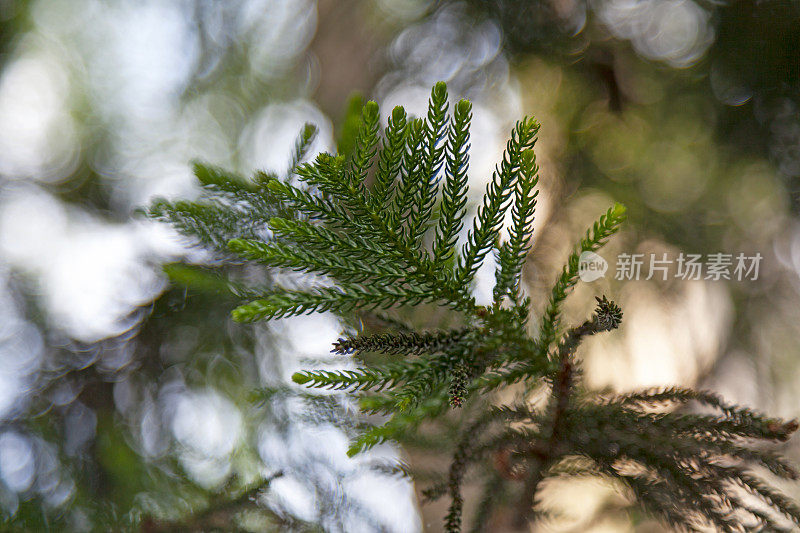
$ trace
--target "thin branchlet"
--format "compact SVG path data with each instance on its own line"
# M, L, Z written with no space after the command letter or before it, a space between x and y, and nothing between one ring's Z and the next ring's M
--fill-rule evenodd
M453 257L457 236L463 225L463 219L467 201L468 184L469 144L469 127L472 116L472 104L465 100L460 100L455 106L453 119L450 124L448 136L445 169L446 178L442 193L439 220L433 247L432 257L435 265L442 268Z

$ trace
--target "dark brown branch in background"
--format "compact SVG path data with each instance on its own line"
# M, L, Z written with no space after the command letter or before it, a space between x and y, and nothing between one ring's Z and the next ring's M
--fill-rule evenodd
M598 303L594 316L579 326L570 329L559 344L556 356L558 360L558 369L553 379L553 389L551 401L551 411L550 436L543 450L534 450L534 457L531 462L530 473L526 479L521 498L518 503L514 526L519 529L524 529L535 514L534 505L537 490L547 468L558 459L563 419L569 407L570 399L574 383L574 355L583 337L618 328L622 315L621 309L605 297L596 299Z
M141 533L169 533L206 531L210 529L220 529L230 531L235 529L232 522L234 514L243 510L248 507L256 507L256 500L259 494L268 488L272 481L284 475L280 471L242 491L239 495L232 498L227 498L223 495L212 498L207 506L196 513L179 520L162 521L149 517L143 520L140 529Z

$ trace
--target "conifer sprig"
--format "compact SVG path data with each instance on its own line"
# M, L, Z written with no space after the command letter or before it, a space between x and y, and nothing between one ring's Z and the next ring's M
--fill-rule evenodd
M333 352L342 355L351 355L356 353L368 351L394 355L420 355L424 353L430 353L443 352L463 340L465 336L470 334L470 328L463 328L455 330L423 333L412 332L408 333L393 333L369 335L359 335L354 337L340 338L334 345Z
M348 176L350 182L364 193L366 190L364 184L368 172L372 164L373 159L377 151L379 120L379 113L378 106L371 102L364 106L362 115L362 119L356 139L355 151L350 161L350 166Z
M217 168L196 163L194 171L204 190L196 202L156 202L149 211L223 257L316 275L313 288L250 285L202 275L202 283L249 300L232 311L238 321L269 320L315 312L379 314L386 328L368 328L335 341L332 352L360 360L353 370L306 370L293 374L293 382L304 387L359 393L362 412L387 416L383 424L369 427L354 439L347 453L352 456L389 440L418 444L425 421L452 433L440 439L452 444L450 466L426 493L431 499L449 495L451 504L444 521L448 533L461 532L465 480L475 471L487 477L483 496L477 503L473 531L481 531L500 505L522 526L535 518L536 495L542 480L555 475L602 476L633 495L646 512L681 530L774 531L800 524L800 508L771 486L758 472L789 480L798 478L796 469L766 444L786 441L798 428L797 422L772 418L726 402L713 393L675 387L607 397L583 390L579 350L585 337L613 331L622 325L621 307L603 295L589 320L569 329L561 327L561 307L578 279L580 253L598 250L625 220L625 208L616 203L588 230L568 258L545 303L537 334L531 338L527 326L533 296L523 296L522 271L533 242L531 228L537 201L538 170L534 147L540 124L530 117L517 122L460 250L455 245L466 215L471 104L462 99L448 117L447 88L442 82L433 87L425 120L407 116L402 106L394 109L385 128L380 129L378 104L364 104L359 121L349 121L345 154L320 154L308 161L308 151L316 131L308 125L301 133L288 172L283 177L258 172L252 181ZM492 305L479 307L470 291L478 268L492 248L497 258ZM420 332L396 317L404 308L426 304L447 322ZM524 392L535 388L548 398L534 409ZM497 399L512 397L517 383L525 383L520 399L504 405ZM507 239L500 238L505 211L512 207ZM172 267L175 276L193 280L199 276ZM700 404L713 414L692 412L689 404ZM422 238L434 227L430 240Z
M532 243L532 225L536 204L538 177L538 168L533 150L524 150L520 155L520 171L516 186L514 203L512 209L512 224L509 230L509 240L501 245L498 251L496 281L494 289L494 301L499 304L504 296L509 296L515 304L520 305L520 280L522 268Z
M234 320L241 322L251 322L264 319L273 319L318 312L331 311L337 313L344 313L356 309L369 310L377 308L387 308L393 305L415 305L425 302L436 302L437 296L425 290L406 287L401 290L386 286L370 288L354 284L341 284L334 288L318 287L310 291L302 291L282 290L266 295L262 298L237 307L232 313Z
M388 226L394 231L398 231L409 217L422 175L421 168L424 156L424 123L422 119L416 118L408 122L405 132L405 142L400 171L400 178L393 201L392 207L387 214L389 222Z
M311 124L305 124L295 143L294 150L289 168L290 172L297 168L297 167L307 155L318 132L317 128Z
M443 162L445 153L445 144L440 142L444 136L445 128L447 121L448 97L446 84L439 82L433 88L429 102L427 117L424 124L423 158L419 169L420 177L415 180L418 184L415 200L412 205L410 219L408 225L408 242L418 244L426 229L426 224L430 218L437 197L439 178L439 172Z
M405 146L407 116L404 108L398 106L393 109L387 126L384 131L378 163L378 169L371 197L374 206L381 209L393 193L395 185L395 179L399 173Z
M468 187L469 141L470 136L469 127L472 116L472 104L466 100L460 100L455 106L453 119L450 125L447 145L446 172L446 180L443 190L442 199L440 208L441 212L434 242L432 255L434 263L437 267L443 267L448 260L452 258L456 239L463 225L462 221L466 207Z
M517 123L507 144L501 164L496 168L491 181L487 186L487 190L463 249L455 275L456 282L463 287L469 286L484 257L496 241L507 208L519 175L523 152L533 147L540 125L533 119L527 117Z

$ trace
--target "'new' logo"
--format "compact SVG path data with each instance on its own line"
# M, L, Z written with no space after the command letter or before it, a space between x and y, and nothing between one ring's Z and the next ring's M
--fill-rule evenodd
M593 252L589 251L583 251L579 257L579 276L582 281L587 282L592 282L604 276L608 268L608 265L605 259Z

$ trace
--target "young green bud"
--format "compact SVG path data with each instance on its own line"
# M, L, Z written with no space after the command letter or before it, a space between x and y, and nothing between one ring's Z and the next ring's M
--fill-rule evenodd
M455 112L456 116L462 116L470 114L472 109L472 105L470 101L463 99L458 101L455 107Z
M447 99L447 86L445 82L440 81L435 84L433 88L431 93L431 97L434 102L441 102Z
M391 118L392 122L399 124L400 123L404 123L406 120L406 113L405 109L401 106L397 106L393 109Z
M362 114L365 122L369 124L377 122L379 114L379 107L377 103L373 101L368 101L364 106Z

